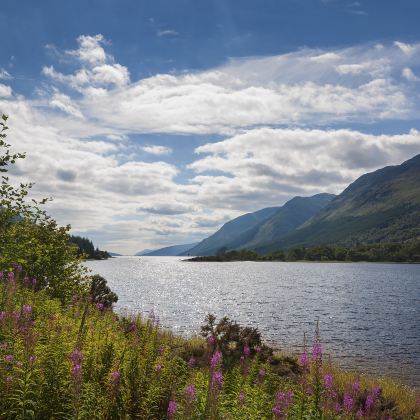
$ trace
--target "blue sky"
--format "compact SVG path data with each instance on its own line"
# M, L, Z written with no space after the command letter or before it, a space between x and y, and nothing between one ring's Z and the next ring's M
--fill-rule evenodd
M420 152L419 118L420 98L420 32L418 24L419 1L252 0L52 1L37 2L17 0L3 4L0 11L1 56L0 63L0 110L10 115L10 142L29 156L13 173L15 180L36 180L35 195L55 197L48 210L62 223L71 223L75 232L91 237L101 248L128 253L143 249L199 240L211 233L229 218L267 206L280 205L295 195L308 195L323 191L337 193L363 173L390 164L396 164Z

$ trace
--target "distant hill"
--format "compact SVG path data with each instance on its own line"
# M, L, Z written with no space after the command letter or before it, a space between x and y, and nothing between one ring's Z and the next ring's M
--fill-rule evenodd
M214 234L201 242L194 248L190 250L190 255L215 255L221 249L227 250L240 249L254 249L260 245L271 241L290 232L321 211L335 196L330 194L323 193L308 197L295 197L281 207L275 207L263 209L254 213L250 213L239 217L228 222Z
M108 252L109 255L113 257L122 256L122 254L112 252Z
M166 247L159 249L154 250L144 253L145 252L134 254L137 256L176 256L180 255L184 253L188 253L188 250L192 248L198 244L196 243L190 243L192 244L187 244L177 245Z
M140 251L135 254L135 256L140 256L147 255L145 254L155 251L152 249L145 249L141 251Z
M238 245L249 238L245 237L254 228L262 222L265 221L275 214L279 207L272 207L270 208L265 208L256 212L243 215L232 220L226 223L215 233L209 237L203 240L190 250L188 250L190 255L215 255L222 247L230 248L235 241L238 240Z
M401 242L412 239L420 238L420 155L418 155L400 165L386 167L364 175L351 184L322 211L294 231L284 236L280 236L264 243L260 243L254 248L257 252L266 253L277 249L324 244L338 244L349 246L363 244L393 242Z
M70 244L74 245L77 249L77 256L83 256L89 259L95 259L99 260L104 259L111 257L111 254L106 251L99 250L98 248L95 248L91 240L87 238L74 235L71 235L69 239Z

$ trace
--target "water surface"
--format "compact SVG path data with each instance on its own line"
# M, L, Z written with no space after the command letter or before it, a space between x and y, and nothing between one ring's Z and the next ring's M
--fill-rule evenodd
M212 262L186 262L177 257L120 257L104 261L91 261L87 264L94 272L103 275L119 296L118 309L125 309L147 313L153 308L164 326L170 327L179 333L190 335L198 332L205 315L210 312L220 316L228 316L241 324L258 327L266 341L288 351L298 351L302 345L304 331L313 339L315 320L320 322L321 336L325 351L331 354L334 362L342 366L374 374L388 374L420 387L420 265L365 263L325 263L237 262L216 263Z

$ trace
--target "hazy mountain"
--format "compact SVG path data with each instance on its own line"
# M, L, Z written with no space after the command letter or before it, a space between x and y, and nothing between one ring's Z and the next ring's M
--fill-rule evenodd
M193 243L189 244L184 244L171 246L158 249L154 250L150 250L147 252L141 251L143 252L135 254L137 256L175 256L185 253L183 252L188 253L188 250L192 248L198 244L196 243Z
M240 247L243 248L254 249L263 244L282 237L291 232L325 208L335 197L333 194L322 193L309 197L295 197L282 206L273 216L263 223L256 227L253 237L248 241L243 243Z
M243 215L236 218L226 223L214 234L198 243L195 247L189 250L189 255L214 255L223 247L230 247L233 242L238 239L241 244L248 239L246 235L255 227L275 214L279 207L272 207L270 208L265 208L256 212Z
M222 247L227 250L245 248L253 249L260 245L271 241L280 236L285 235L299 226L316 214L320 212L335 196L330 194L318 194L311 197L296 197L289 201L281 207L275 207L263 209L254 213L250 213L239 217L228 222L214 234L201 242L194 248L190 250L190 255L215 255Z
M348 187L327 206L324 210L293 232L265 243L261 243L254 249L264 253L277 249L281 249L299 246L311 246L319 244L341 244L349 246L362 243L389 242L398 242L420 237L420 155L418 155L400 165L386 167L360 177Z
M152 249L145 249L143 250L142 250L136 253L135 256L140 256L147 255L145 254L155 251Z

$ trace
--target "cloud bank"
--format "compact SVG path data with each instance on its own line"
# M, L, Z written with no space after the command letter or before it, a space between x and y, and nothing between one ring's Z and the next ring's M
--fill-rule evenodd
M8 73L0 72L0 110L10 114L10 140L16 149L27 151L28 158L19 164L12 175L17 182L29 179L36 181L35 193L39 196L54 196L49 210L62 223L71 223L75 231L92 236L100 245L113 251L134 252L139 249L201 239L229 218L267 206L279 205L295 195L307 195L324 191L337 193L361 174L389 164L397 164L420 152L420 133L414 129L398 134L373 134L350 128L353 123L375 124L396 121L411 122L419 113L420 44L370 44L335 50L305 49L277 56L233 59L220 67L199 72L190 71L177 74L159 74L132 82L128 69L107 52L108 41L101 35L78 37L76 49L61 51L55 48L60 58L56 65L41 69L45 82L35 87L38 95L30 98L17 94L8 84L14 77ZM190 160L186 165L175 164L178 134L201 138L201 145L186 152ZM162 133L174 140L170 148L148 140L144 145L136 135ZM208 135L217 135L220 140L209 142Z

